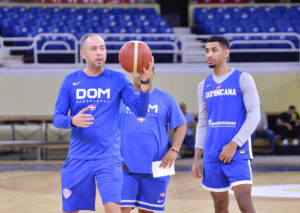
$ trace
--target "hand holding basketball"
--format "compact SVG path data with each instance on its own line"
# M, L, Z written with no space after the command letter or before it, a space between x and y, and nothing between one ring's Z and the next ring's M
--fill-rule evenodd
M123 45L119 52L119 61L124 70L131 73L143 73L145 67L147 70L149 67L149 63L152 59L152 53L148 45L145 43L141 41L129 41Z
M146 81L148 79L150 79L154 70L153 71L154 67L154 58L152 57L150 62L149 63L148 68L143 68L143 73L141 79L141 80Z

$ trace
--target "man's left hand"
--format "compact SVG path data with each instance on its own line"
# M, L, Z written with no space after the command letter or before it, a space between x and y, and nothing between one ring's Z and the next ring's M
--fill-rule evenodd
M170 149L168 151L161 160L162 161L160 165L160 167L166 168L167 166L170 167L172 166L178 155L179 154L175 152Z
M233 141L231 141L231 142L225 145L222 150L221 154L219 155L219 159L224 163L230 163L233 157L236 152L237 147L238 145Z
M143 67L143 72L141 80L143 81L147 81L146 80L151 78L153 70L154 64L154 59L152 55L152 59L149 63L148 69L144 68Z

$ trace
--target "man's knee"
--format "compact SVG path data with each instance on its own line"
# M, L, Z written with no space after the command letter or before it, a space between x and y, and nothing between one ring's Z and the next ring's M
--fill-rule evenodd
M216 212L222 212L227 209L228 209L229 202L229 198L228 195L222 193L222 195L217 193L212 193L213 201L214 201L214 205Z
M132 207L121 207L121 213L130 213L132 209Z
M105 213L121 213L121 211L120 204L113 202L108 202L104 204Z
M242 197L236 198L236 199L238 203L238 205L242 213L255 213L255 211L252 200L251 195L250 197L244 196L246 197Z
M239 206L241 206L245 207L252 201L251 196L245 195L243 196L236 196L237 204L238 202Z
M244 185L244 187L240 186L238 191L236 187L235 191L235 194L236 200L241 211L242 212L255 212L252 200L251 193L251 186L249 185Z
M227 209L228 207L228 202L224 199L214 199L214 205L216 210L220 210Z

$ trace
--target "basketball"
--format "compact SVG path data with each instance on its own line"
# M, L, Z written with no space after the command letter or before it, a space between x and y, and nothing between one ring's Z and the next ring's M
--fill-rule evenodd
M143 68L147 69L152 58L152 54L151 50L147 44L141 41L129 41L123 45L119 52L119 61L123 69L131 73L143 73Z

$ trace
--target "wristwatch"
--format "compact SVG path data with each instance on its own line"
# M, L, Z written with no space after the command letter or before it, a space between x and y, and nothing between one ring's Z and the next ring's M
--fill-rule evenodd
M140 80L140 83L143 84L149 84L150 83L150 79L149 77L146 81Z

